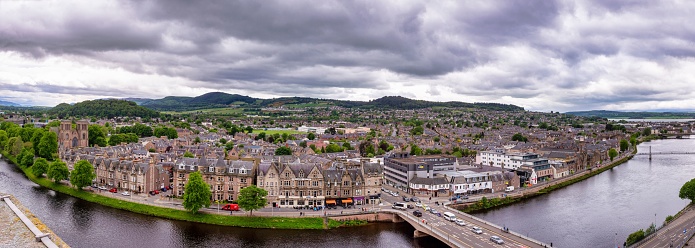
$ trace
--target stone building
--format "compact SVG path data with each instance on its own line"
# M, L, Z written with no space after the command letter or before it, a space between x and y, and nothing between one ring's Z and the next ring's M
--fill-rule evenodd
M57 133L58 139L59 148L63 149L67 149L81 147L88 147L88 121L77 121L75 130L72 127L72 123L69 121L62 121L58 129L51 129Z

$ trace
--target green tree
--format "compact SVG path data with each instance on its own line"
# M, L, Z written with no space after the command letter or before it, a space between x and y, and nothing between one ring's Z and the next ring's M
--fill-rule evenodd
M225 146L225 150L226 152L233 149L234 145L235 144L231 141L230 141L226 143Z
M86 160L79 160L74 166L74 170L70 174L70 183L77 188L80 189L91 184L96 177L94 172L94 168L91 163Z
M645 233L643 229L641 229L629 235L626 240L626 245L629 246L645 238Z
M618 154L618 152L613 148L611 148L608 152L608 154L610 158L611 161L613 161L613 160Z
M332 143L327 146L326 145L325 152L327 153L331 153L342 152L344 148L334 143Z
M282 146L275 150L275 155L292 155L292 152L290 148L288 147Z
M43 136L45 132L44 129L36 129L33 134L32 138L31 139L32 145L35 155L38 155L40 141Z
M26 167L32 166L34 162L34 152L30 149L23 149L20 155L17 159L21 166Z
M366 141L362 141L364 142L361 142L358 148L359 148L361 157L362 156L367 158L368 154L375 154L376 152L372 142Z
M42 158L38 158L34 163L33 167L32 165L32 170L33 174L37 177L39 177L43 176L44 173L46 173L49 166L49 165L46 159Z
M411 135L415 136L416 135L422 135L424 132L424 128L421 126L418 126L414 127L414 128L410 130Z
M299 144L300 147L305 148L307 147L307 142L305 141L301 141Z
M196 170L196 172L190 174L188 183L185 186L184 198L183 205L186 210L196 213L200 208L205 207L209 207L211 203L211 193L210 186L204 181L200 172Z
M194 144L197 144L201 142L201 141L200 137L195 137L194 142L193 140Z
M261 139L259 140L265 140L266 138L266 133L264 132L259 133L258 135L256 135L255 139L257 140Z
M646 128L642 131L642 134L643 136L647 136L651 135L652 129L648 127Z
M423 153L422 149L417 146L418 145L412 144L411 147L410 155L422 155Z
M187 158L192 158L196 157L189 151L186 151L183 156Z
M6 145L5 150L9 153L14 156L16 156L20 154L23 148L23 143L20 137L10 137Z
M0 149L5 149L5 147L9 138L6 131L2 130L0 130Z
M88 130L88 140L89 146L93 146L96 145L100 147L105 147L106 145L106 135L100 125L89 125Z
M255 185L251 185L240 190L238 199L238 203L240 207L246 211L250 211L252 216L253 210L257 210L262 208L266 206L267 202L266 197L268 193L265 189L256 187Z
M433 140L435 142L439 142L440 141L440 137L438 136L436 137L434 137Z
M58 149L57 137L56 133L52 132L46 132L41 139L39 145L39 150L38 152L39 156L48 160L52 160L53 158L53 154L57 153Z
M679 197L682 199L688 199L692 201L695 201L695 179L691 179L691 180L685 183L681 188L679 192Z
M627 150L629 146L629 144L627 140L623 139L621 139L619 143L621 153L622 152L623 152Z
M47 178L51 179L55 182L59 182L59 181L68 179L70 173L68 168L66 164L59 160L55 161L49 165L47 172Z
M636 146L637 145L637 141L636 137L632 136L630 139L630 142L632 146Z
M307 134L307 139L312 140L316 139L315 138L315 134L311 132Z
M527 142L529 140L520 133L517 133L512 136L512 141L514 141Z

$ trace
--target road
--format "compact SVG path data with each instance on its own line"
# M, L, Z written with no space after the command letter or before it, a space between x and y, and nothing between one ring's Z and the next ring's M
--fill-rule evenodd
M471 247L542 247L537 244L521 238L505 233L501 230L472 218L468 215L462 213L458 211L447 210L443 205L434 204L434 199L428 205L429 198L419 200L426 205L436 210L441 213L450 212L454 214L457 219L462 219L467 224L464 226L459 226L454 222L448 221L441 217L426 211L421 207L416 207L412 209L405 210L410 216L415 209L420 210L424 215L418 219L425 221L428 227L452 235L446 238L454 239ZM397 197L392 196L386 193L382 193L382 201L389 202L403 202L402 195ZM491 235L500 237L504 240L504 244L500 245L493 243L490 239ZM477 234L472 231L473 226L481 227L483 234ZM414 201L407 204L415 205ZM392 205L388 203L388 206Z
M655 235L645 242L634 247L683 247L684 245L695 231L695 210L689 206L688 206L679 217L675 219L663 228L659 229Z

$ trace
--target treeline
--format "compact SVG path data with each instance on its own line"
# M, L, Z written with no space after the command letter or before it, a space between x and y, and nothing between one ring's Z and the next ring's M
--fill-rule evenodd
M57 156L58 147L57 134L48 130L49 126L45 128L36 128L30 124L26 125L23 127L11 122L2 122L0 125L0 149L12 156L17 156L19 161L23 161L22 158L27 157L25 161L29 164L33 164L33 160L35 156L50 160Z
M139 138L150 137L154 136L157 137L161 137L165 136L170 139L178 138L178 134L175 128L162 126L158 126L154 128L140 123L133 124L135 125L121 127L114 129L96 124L90 125L88 129L89 135L89 146L98 146L103 147L109 145L114 146L123 143L137 143ZM112 135L108 136L109 132Z
M55 115L59 118L64 119L70 117L94 117L98 118L129 117L154 118L159 117L159 113L153 110L140 106L133 102L113 99L107 100L98 100L84 101L73 105L62 103L47 111L49 115Z

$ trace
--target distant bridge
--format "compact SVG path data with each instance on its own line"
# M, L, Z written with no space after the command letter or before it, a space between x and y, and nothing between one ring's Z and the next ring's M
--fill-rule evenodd
M695 154L695 152L653 152L651 153L638 153L635 155L682 155L691 154Z

